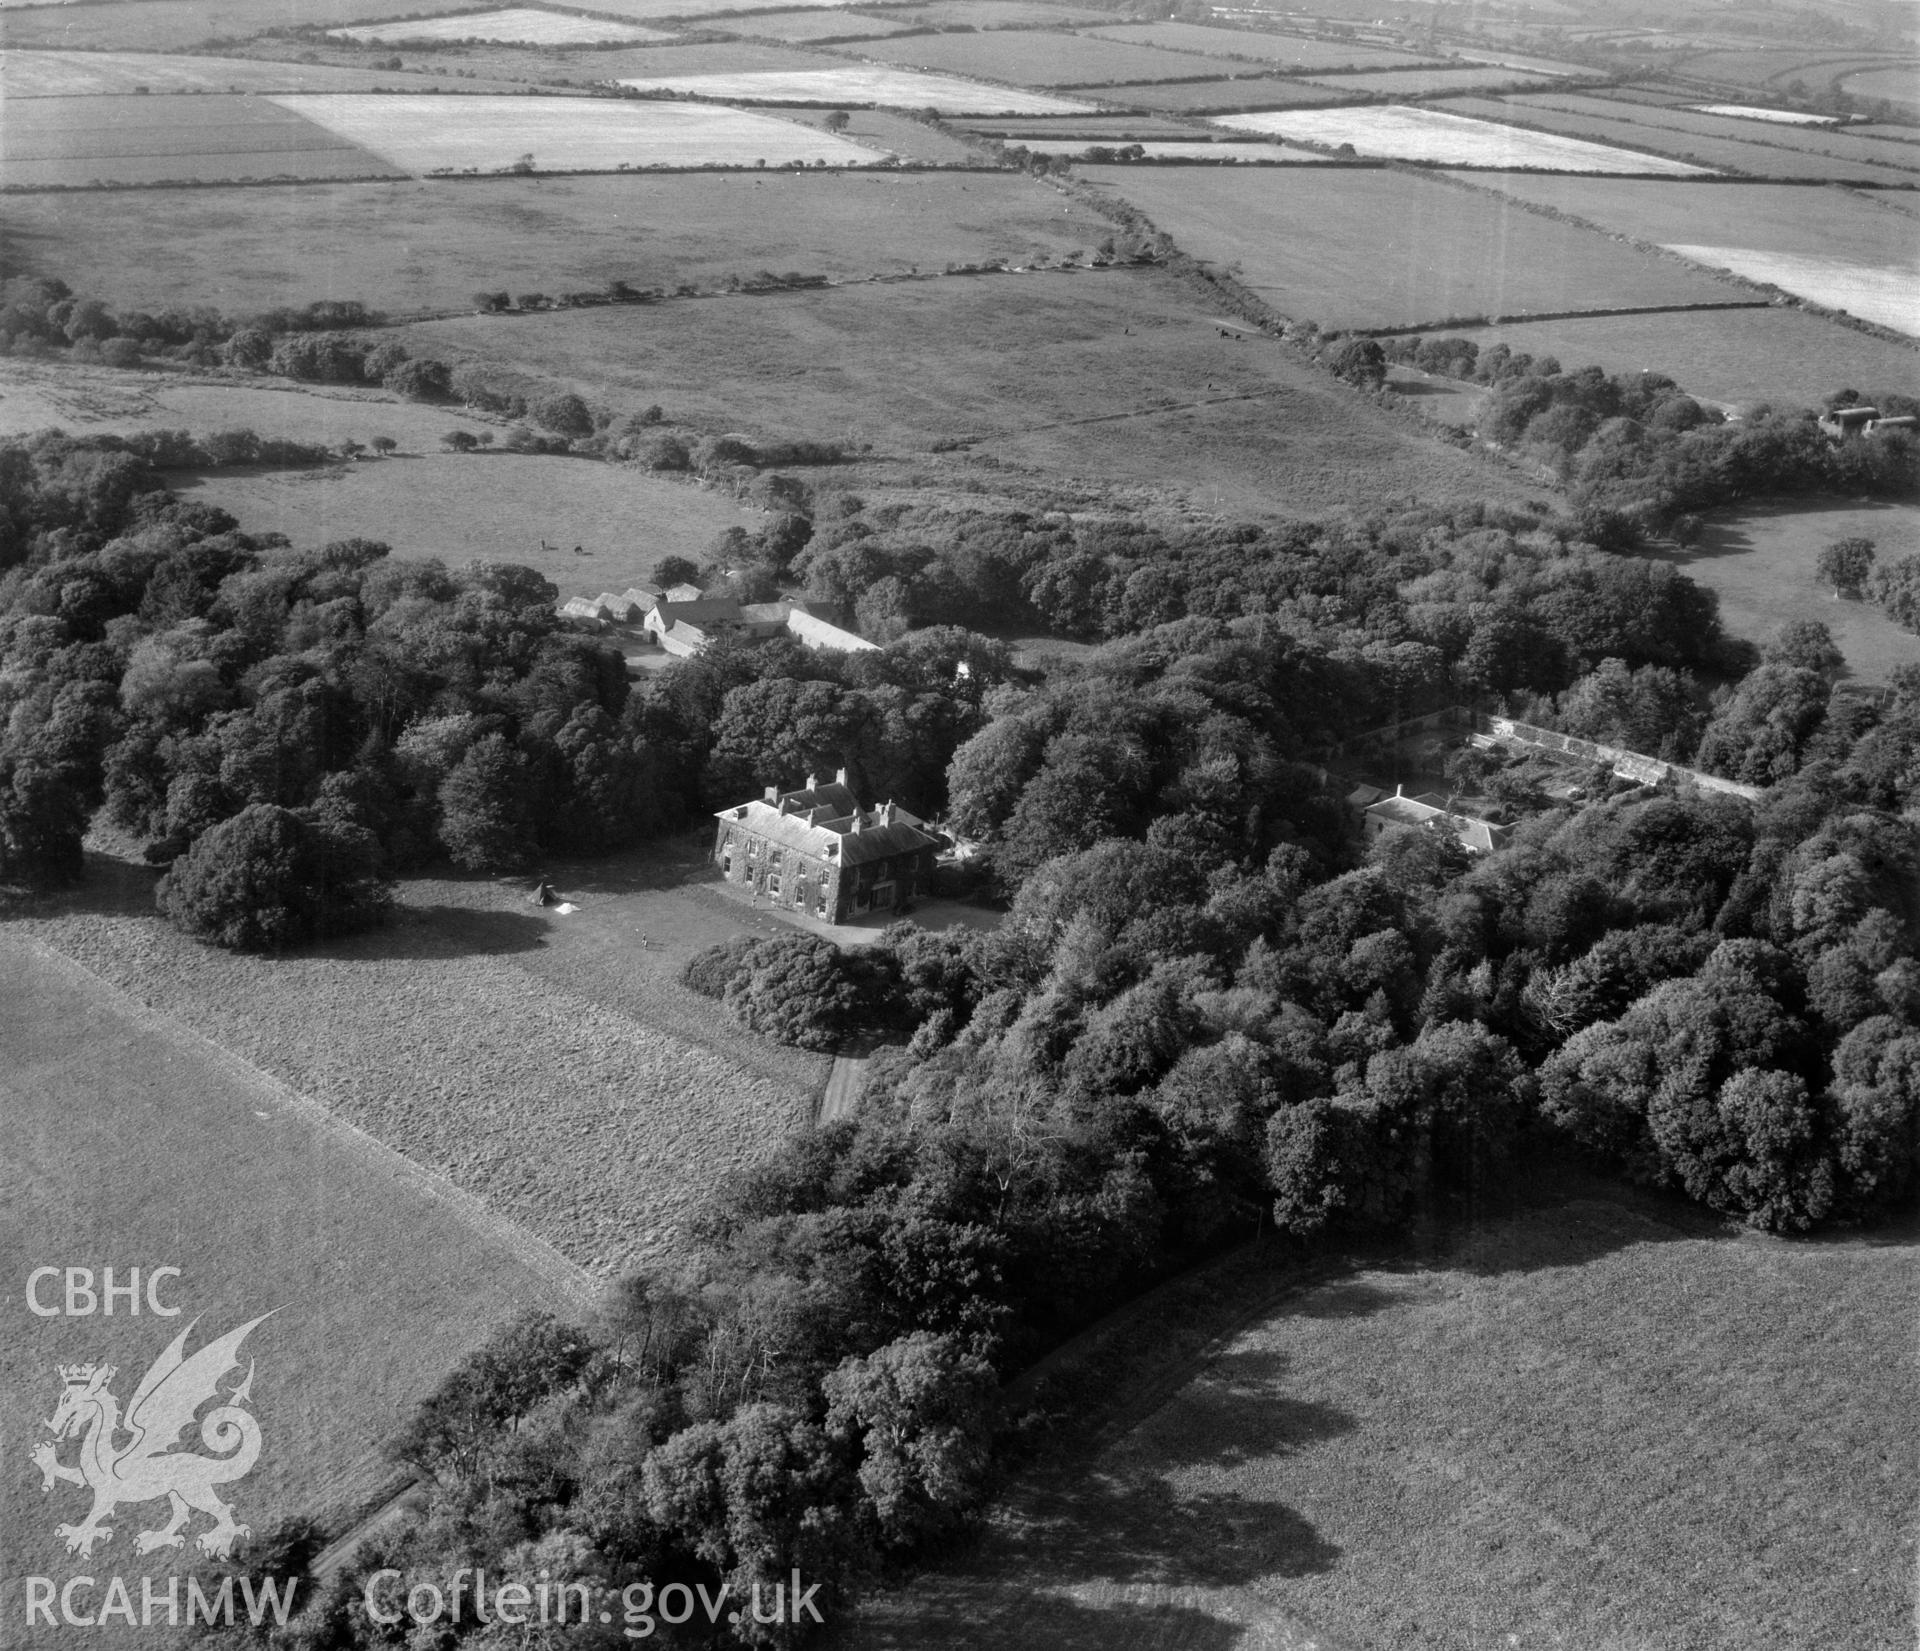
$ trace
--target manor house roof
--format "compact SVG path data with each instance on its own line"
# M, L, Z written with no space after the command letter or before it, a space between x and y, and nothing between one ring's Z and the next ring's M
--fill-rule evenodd
M940 846L940 841L916 816L890 802L863 810L846 782L843 768L832 782L821 784L809 777L808 786L785 794L770 789L767 797L717 812L716 818L734 824L766 841L821 860L847 865L858 865Z

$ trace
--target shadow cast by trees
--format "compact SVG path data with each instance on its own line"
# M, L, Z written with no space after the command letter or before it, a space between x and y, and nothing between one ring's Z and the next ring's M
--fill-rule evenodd
M469 956L500 956L540 950L547 944L548 920L534 911L497 910L444 904L432 906L400 906L383 926L366 933L303 949L303 954L390 960L441 960Z

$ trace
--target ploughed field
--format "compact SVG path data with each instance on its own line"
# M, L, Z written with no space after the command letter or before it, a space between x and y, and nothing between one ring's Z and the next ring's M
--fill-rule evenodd
M8 1197L0 1211L0 1247L21 1264L130 1268L179 1267L158 1293L181 1317L129 1316L123 1299L113 1317L43 1318L29 1313L16 1276L0 1341L0 1392L19 1454L0 1494L0 1605L14 1626L25 1620L19 1578L92 1569L96 1574L153 1575L161 1593L196 1552L135 1553L134 1533L164 1521L164 1504L125 1505L91 1568L69 1559L53 1529L85 1512L84 1492L65 1483L46 1496L24 1458L59 1395L57 1365L87 1359L115 1364L122 1403L175 1334L197 1318L190 1351L269 1311L242 1353L257 1362L250 1401L263 1435L258 1464L229 1492L238 1520L262 1534L290 1515L350 1516L380 1495L395 1476L381 1450L400 1418L501 1321L531 1307L581 1311L594 1283L551 1250L438 1179L318 1112L296 1092L201 1036L174 985L149 993L132 959L110 981L50 944L61 924L37 918L0 927L0 1097L5 1112ZM352 1033L357 1041L391 1045L399 1035L372 1002ZM72 1641L73 1630L25 1634L12 1627L8 1644L39 1648ZM42 1302L59 1300L60 1284L41 1284ZM177 1639L156 1626L152 1644Z
M677 981L677 967L694 951L748 926L734 908L671 889L609 889L595 896L569 891L560 867L543 868L582 908L565 916L528 907L522 882L410 880L394 920L376 933L273 959L218 952L165 926L138 889L104 912L82 901L31 920L25 932L396 1153L591 1274L603 1277L676 1252L705 1193L725 1174L757 1162L808 1117L829 1063L745 1033ZM210 1131L197 1131L164 1184L193 1186L188 1152L208 1153ZM97 1219L109 1218L112 1205L91 1191L84 1202ZM639 933L676 943L640 948Z
M9 124L13 121L15 100L104 96L114 94L328 92L408 91L431 85L416 75L372 66L347 67L213 56L167 55L122 51L8 50L0 54L0 95L7 100Z
M1005 259L1021 262L1092 248L1113 229L1105 220L1022 175L859 171L487 179L455 184L426 180L269 191L176 190L10 198L0 211L11 245L39 270L85 272L90 286L115 302L152 309L209 302L235 316L327 298L359 298L392 314L470 310L476 291L561 293L599 290L619 278L640 289L714 285L766 269L846 279ZM170 256L155 260L150 248L165 243Z
M836 1642L842 1651L1053 1646L1065 1651L1241 1645L1478 1651L1517 1645L1716 1651L1843 1645L1855 1651L1902 1651L1912 1643L1913 1489L1920 1421L1909 1306L1920 1241L1913 1228L1810 1244L1722 1233L1686 1214L1609 1198L1579 1199L1482 1230L1442 1261L1354 1267L1263 1309L1257 1292L1285 1285L1284 1263L1222 1290L1248 1313L1186 1381L1088 1464L1017 1488L977 1549L867 1605Z
M1139 207L1187 252L1229 269L1281 313L1329 328L1430 326L1450 319L1547 311L1725 303L1751 295L1685 265L1509 205L1498 197L1391 170L1316 168L1252 173L1088 165L1078 172Z

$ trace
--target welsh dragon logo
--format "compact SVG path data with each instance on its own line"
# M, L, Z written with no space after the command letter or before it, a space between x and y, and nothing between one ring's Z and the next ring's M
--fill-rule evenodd
M155 1360L134 1391L123 1418L110 1386L117 1372L114 1366L90 1364L58 1367L64 1390L47 1425L56 1442L38 1444L31 1457L43 1476L43 1492L64 1481L91 1490L93 1504L83 1522L55 1527L69 1552L85 1557L113 1534L102 1522L118 1505L168 1498L171 1514L167 1524L137 1534L133 1546L142 1554L184 1545L184 1531L197 1509L216 1521L196 1539L204 1554L225 1559L251 1529L234 1521L232 1506L220 1500L215 1487L244 1477L258 1458L262 1442L258 1422L248 1410L254 1371L251 1359L244 1379L224 1393L217 1385L227 1372L238 1367L239 1346L268 1313L241 1326L189 1356L183 1351L196 1319ZM223 1401L198 1420L200 1442L217 1455L209 1456L175 1449L203 1406L215 1399ZM77 1468L59 1461L60 1445L77 1434L81 1437Z

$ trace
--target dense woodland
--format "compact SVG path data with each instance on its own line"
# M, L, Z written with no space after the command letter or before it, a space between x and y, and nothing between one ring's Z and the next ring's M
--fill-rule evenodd
M302 1649L379 1643L353 1603L368 1572L485 1564L498 1578L771 1586L799 1566L827 1606L962 1525L990 1488L1002 1379L1160 1274L1267 1226L1303 1245L1501 1206L1529 1155L1556 1145L1774 1232L1872 1220L1913 1192L1920 1097L1919 671L1879 695L1849 692L1823 627L1803 624L1761 650L1723 635L1712 595L1634 548L1652 520L1781 484L1911 492L1914 448L1903 433L1835 446L1798 412L1719 425L1666 384L1528 367L1498 381L1495 419L1574 482L1575 512L1429 511L1288 526L1158 526L1120 512L863 499L822 470L759 477L784 512L716 544L700 577L750 597L792 588L850 608L883 648L857 657L724 643L635 685L607 643L556 618L554 586L525 568L406 559L364 540L304 552L167 492L161 465L193 442L44 436L0 447L0 877L28 890L76 880L95 821L143 844L167 918L215 944L272 951L379 921L401 873L438 862L495 871L631 846L773 782L848 763L865 798L897 797L975 841L1008 916L993 933L895 931L858 956L809 938L738 943L698 960L688 980L773 1037L823 1048L854 1032L888 1035L858 1119L809 1134L714 1199L684 1272L629 1280L594 1327L526 1321L452 1377L395 1448L436 1487L424 1520L376 1543L277 1638ZM1550 799L1499 756L1463 752L1454 778L1516 821L1512 847L1474 864L1447 838L1404 832L1361 851L1323 765L1355 733L1450 703L1479 703L1769 787L1758 805L1590 777L1578 801ZM1088 658L1031 674L985 632L1035 628L1102 644ZM1913 580L1853 549L1822 566L1895 609ZM248 1563L282 1571L312 1543L286 1530ZM784 1644L800 1630L745 1620L738 1639Z

